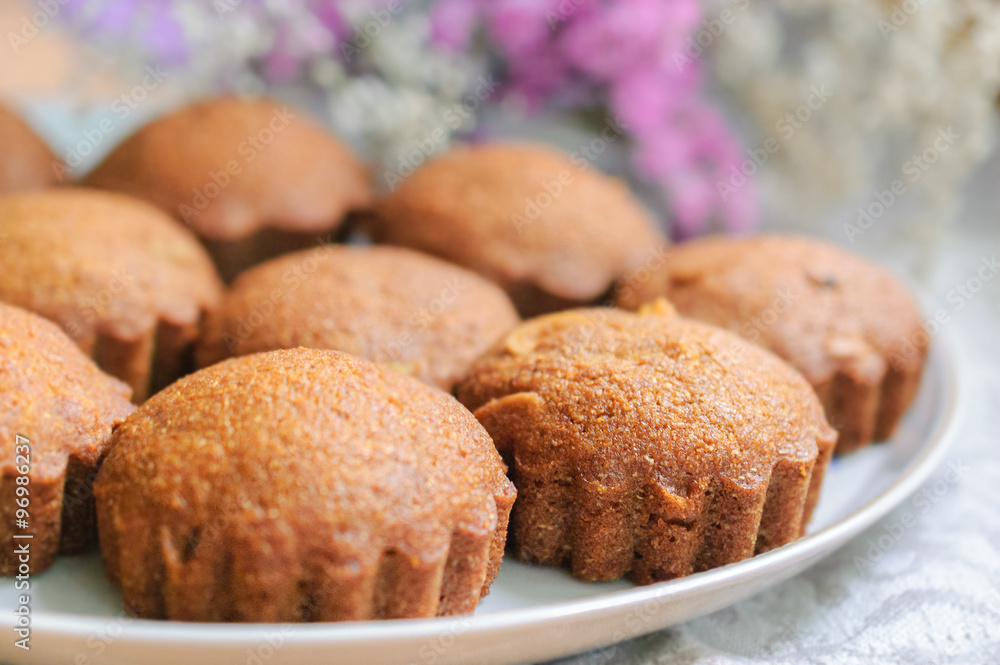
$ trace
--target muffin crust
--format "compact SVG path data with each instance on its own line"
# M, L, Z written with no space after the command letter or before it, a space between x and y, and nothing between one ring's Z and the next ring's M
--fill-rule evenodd
M568 564L573 575L584 580L611 580L627 575L640 585L673 578L740 560L800 538L812 512L837 434L825 422L820 404L802 377L770 353L717 328L679 318L664 301L639 315L611 309L572 310L525 322L476 363L456 393L490 432L509 466L519 497L511 519L511 541L516 557L553 567Z
M202 314L215 307L221 296L221 284L208 257L191 233L148 204L121 195L84 189L61 189L0 197L0 232L6 236L0 243L0 300L32 311L57 323L104 370L129 384L137 401L180 375L191 362L190 356Z
M133 411L127 386L99 371L53 323L20 309L0 303L0 483L0 576L18 575L21 562L14 548L25 541L14 540L14 534L31 534L28 567L32 575L49 568L58 554L78 553L92 543L96 534L92 481L110 438L112 429ZM28 528L17 528L18 476L28 466ZM15 448L18 435L27 439L28 450Z
M846 453L891 436L917 391L928 347L914 342L924 339L919 310L906 286L884 269L823 242L791 236L764 235L745 239L711 237L671 247L660 271L644 283L619 283L617 303L631 310L660 296L669 298L681 314L726 328L771 350L798 369L814 387L823 402L829 420L840 432L837 453Z
M2 150L0 157L0 194L40 189L58 183L57 173L61 164L44 141L14 112L0 104L0 146Z
M499 287L471 272L429 256L397 247L348 247L328 245L274 259L243 274L226 295L218 311L208 317L197 355L200 368L227 357L298 346L339 350L386 365L449 391L471 363L519 320L512 304Z
M482 274L506 289L524 317L592 301L603 295L616 280L643 262L649 251L666 244L666 240L623 183L570 160L569 156L550 148L528 144L496 144L457 148L421 167L388 196L376 204L370 231L377 242L411 247L441 257Z
M345 145L307 117L305 112L268 99L251 100L222 96L184 108L143 127L124 141L84 180L88 186L118 191L147 200L188 225L205 243L225 279L230 282L242 270L265 259L314 244L316 238L337 228L350 211L368 206L371 194L366 170Z
M115 432L112 449L96 483L100 539L108 576L122 585L125 602L143 617L183 620L278 622L420 617L471 612L496 575L503 551L508 514L516 493L486 432L454 399L414 379L336 351L294 349L234 358L186 377L149 400Z

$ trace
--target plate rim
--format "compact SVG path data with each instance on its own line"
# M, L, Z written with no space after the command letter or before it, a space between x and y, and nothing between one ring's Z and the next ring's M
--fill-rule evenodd
M184 647L243 645L289 625L295 629L284 633L285 645L312 646L321 644L329 647L373 640L386 644L453 634L457 625L463 625L461 632L467 636L553 622L562 619L593 616L639 606L698 588L721 586L731 581L780 568L783 564L812 559L809 566L828 556L891 512L936 471L955 440L965 412L964 385L967 372L954 331L944 329L929 349L928 364L935 363L940 368L941 392L946 401L934 417L933 428L922 447L891 484L871 500L838 521L786 545L742 561L673 580L533 607L504 609L479 615L382 621L311 623L203 623L129 618L127 627L114 641L141 648L182 636ZM117 618L59 612L32 612L32 629L51 638L73 639L90 637L105 630ZM0 626L11 627L15 622L5 614ZM654 625L647 633L659 629Z

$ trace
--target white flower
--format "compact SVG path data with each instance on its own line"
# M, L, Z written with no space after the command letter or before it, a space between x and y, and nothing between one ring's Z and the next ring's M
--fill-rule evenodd
M765 205L780 215L816 220L839 204L851 210L897 179L904 182L911 223L901 231L928 244L954 214L963 183L994 146L995 106L1000 86L1000 6L989 0L888 0L759 0L750 2L711 48L715 75L735 101L736 110L753 121L759 135L749 139L750 146L775 132L775 122L804 103L812 86L827 85L834 94L785 141L760 172ZM914 167L913 158L926 154L934 163ZM709 18L731 2L705 8ZM938 138L950 130L958 136L949 144Z

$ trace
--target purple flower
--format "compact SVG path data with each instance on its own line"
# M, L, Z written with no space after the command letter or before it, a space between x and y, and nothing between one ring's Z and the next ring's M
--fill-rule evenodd
M635 133L642 133L652 131L663 124L680 101L695 93L697 82L697 72L691 69L689 74L676 76L666 75L660 70L646 67L637 67L609 83L608 95L610 106Z
M660 127L658 131L635 135L636 142L633 158L638 174L647 180L659 180L671 173L682 169L692 161L693 150L694 146L682 136L678 134L665 124Z
M451 51L460 51L467 48L476 24L480 18L484 8L482 3L478 0L440 0L432 6L430 18L432 40Z
M83 26L85 30L119 36L124 35L132 25L135 16L145 3L144 0L125 0L121 2L96 5L96 10L88 16L84 9L93 9L94 5L84 0L68 0L65 6L66 15L81 19L86 17L87 23Z
M710 183L701 173L683 170L672 173L665 182L669 197L669 203L676 218L678 235L683 239L695 235L718 208L717 203L718 196Z
M144 38L145 43L151 52L157 54L159 60L165 64L184 60L188 56L183 28L177 20L170 5L162 3L154 3L149 7L146 20L149 29Z
M626 74L637 64L658 60L660 42L672 18L672 8L676 3L656 0L608 3L596 11L586 11L583 7L568 21L560 36L561 48L567 58L581 71L599 80L613 80L614 76Z
M349 23L342 13L340 0L318 0L313 6L313 12L320 26L332 35L337 40L342 40L353 36L353 31Z
M542 49L550 41L553 32L549 25L547 16L558 3L551 0L505 0L500 2L493 2L488 5L487 14L489 22L488 33L500 51L508 57L525 59L526 54L541 56L550 54Z

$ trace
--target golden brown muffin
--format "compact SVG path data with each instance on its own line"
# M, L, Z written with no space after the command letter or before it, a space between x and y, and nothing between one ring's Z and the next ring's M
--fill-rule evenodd
M48 146L20 117L4 106L0 104L0 194L10 192L34 190L56 184L58 180L57 173L61 163L53 154Z
M508 464L519 495L511 519L511 540L516 557L549 566L569 565L573 575L584 580L611 580L627 575L639 585L666 580L741 560L800 538L811 515L836 438L813 391L798 373L767 351L720 329L679 317L665 301L639 315L611 309L573 310L524 322L478 362L457 389L458 397L486 427Z
M223 288L210 260L192 233L149 204L121 195L84 189L54 189L43 192L0 197L0 301L22 307L56 322L102 369L129 384L137 402L191 368L193 349L203 313L217 306Z
M300 346L339 350L386 365L448 391L466 372L471 363L520 320L502 289L471 272L411 250L389 247L349 247L328 245L275 259L241 274L215 314L208 317L197 354L198 365L203 368L227 357Z
M630 310L661 295L670 299L682 314L726 328L766 347L798 369L813 386L824 405L829 420L840 432L836 453L842 454L890 437L917 391L927 351L919 310L907 288L888 271L821 241L789 236L766 235L744 239L711 237L672 247L661 268L645 282L625 281L617 287L616 301Z
M407 179L390 195L377 203L369 225L376 242L412 247L441 257L482 274L507 290L521 314L527 316L594 301L604 294L616 280L644 262L651 251L656 251L667 242L624 183L602 174L551 148L526 144L499 144L457 148L425 165Z
M509 512L516 494L488 434L455 399L414 379L340 352L299 348L232 359L190 375L149 400L114 433L112 448L95 485L100 541L109 578L121 582L125 603L143 617L204 621L291 622L429 617L471 612L494 579L502 556Z
M305 112L269 99L251 100L223 96L184 108L144 127L123 142L84 181L91 186L119 191L148 200L188 224L207 246L226 282L254 263L310 245L340 226L348 212L368 206L371 195L367 172L347 147L309 118Z
M92 481L115 426L133 411L127 386L99 371L54 324L23 310L0 303L0 505L0 575L10 576L39 573L51 566L57 554L78 553L93 541L96 533ZM14 538L28 534L32 538Z

